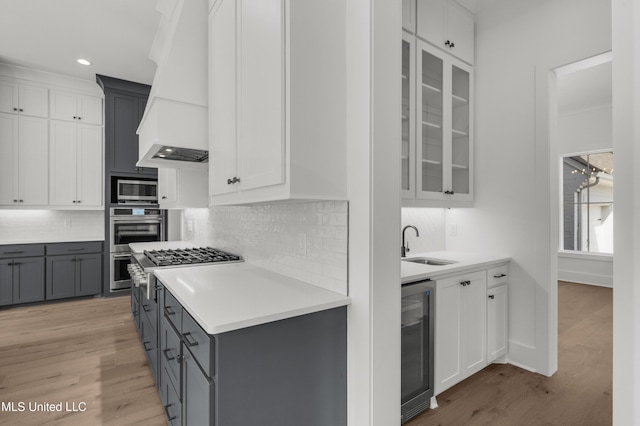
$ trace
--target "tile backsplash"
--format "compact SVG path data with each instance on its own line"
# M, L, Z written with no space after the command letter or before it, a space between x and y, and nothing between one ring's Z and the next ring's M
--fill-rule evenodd
M347 278L348 218L348 203L344 201L267 204L247 206L224 206L207 209L188 209L183 212L182 231L182 239L201 245L209 245L241 255L246 261L269 270L307 282L346 295L348 291Z
M17 243L73 241L104 240L105 215L103 210L95 211L33 210L0 210L0 244Z

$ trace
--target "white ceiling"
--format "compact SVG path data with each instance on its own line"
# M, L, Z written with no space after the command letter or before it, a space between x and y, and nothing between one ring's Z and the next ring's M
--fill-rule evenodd
M95 73L151 85L156 66L149 56L161 15L156 10L157 0L0 0L0 62L72 76L95 81ZM79 58L86 58L94 64L88 67L80 65L75 61Z

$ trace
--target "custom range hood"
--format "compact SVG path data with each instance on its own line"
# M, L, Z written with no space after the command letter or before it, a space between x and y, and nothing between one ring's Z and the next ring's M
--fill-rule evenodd
M139 160L136 164L141 167L174 168L208 168L208 135L207 30L208 0L158 0L157 9L162 16L149 58L158 64L147 105L137 132L139 136Z

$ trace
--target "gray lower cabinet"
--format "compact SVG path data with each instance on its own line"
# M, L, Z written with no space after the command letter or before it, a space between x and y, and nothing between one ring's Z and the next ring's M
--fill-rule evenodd
M47 253L46 300L51 300L83 296L95 295L101 293L102 289L102 243L64 243L47 245Z
M207 334L169 292L160 285L158 296L159 364L158 369L151 368L158 386L169 425L262 426L346 426L346 307L341 307L215 335Z
M44 285L45 271L43 258L16 258L14 259L0 259L0 306L16 304L36 302L44 300Z
M0 245L0 306L37 302L74 297L100 294L102 290L102 251L103 241L83 242L36 244Z
M10 245L0 246L0 306L4 306L16 304L36 302L44 300L45 293L44 288L45 275L44 260L43 256L45 252L44 244L28 244L26 245Z

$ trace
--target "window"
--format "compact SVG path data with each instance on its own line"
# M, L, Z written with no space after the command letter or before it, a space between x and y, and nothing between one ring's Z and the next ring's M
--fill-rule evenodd
M563 157L562 171L563 203L563 215L562 246L564 250L598 253L613 253L613 151L605 152L589 153L567 156Z

